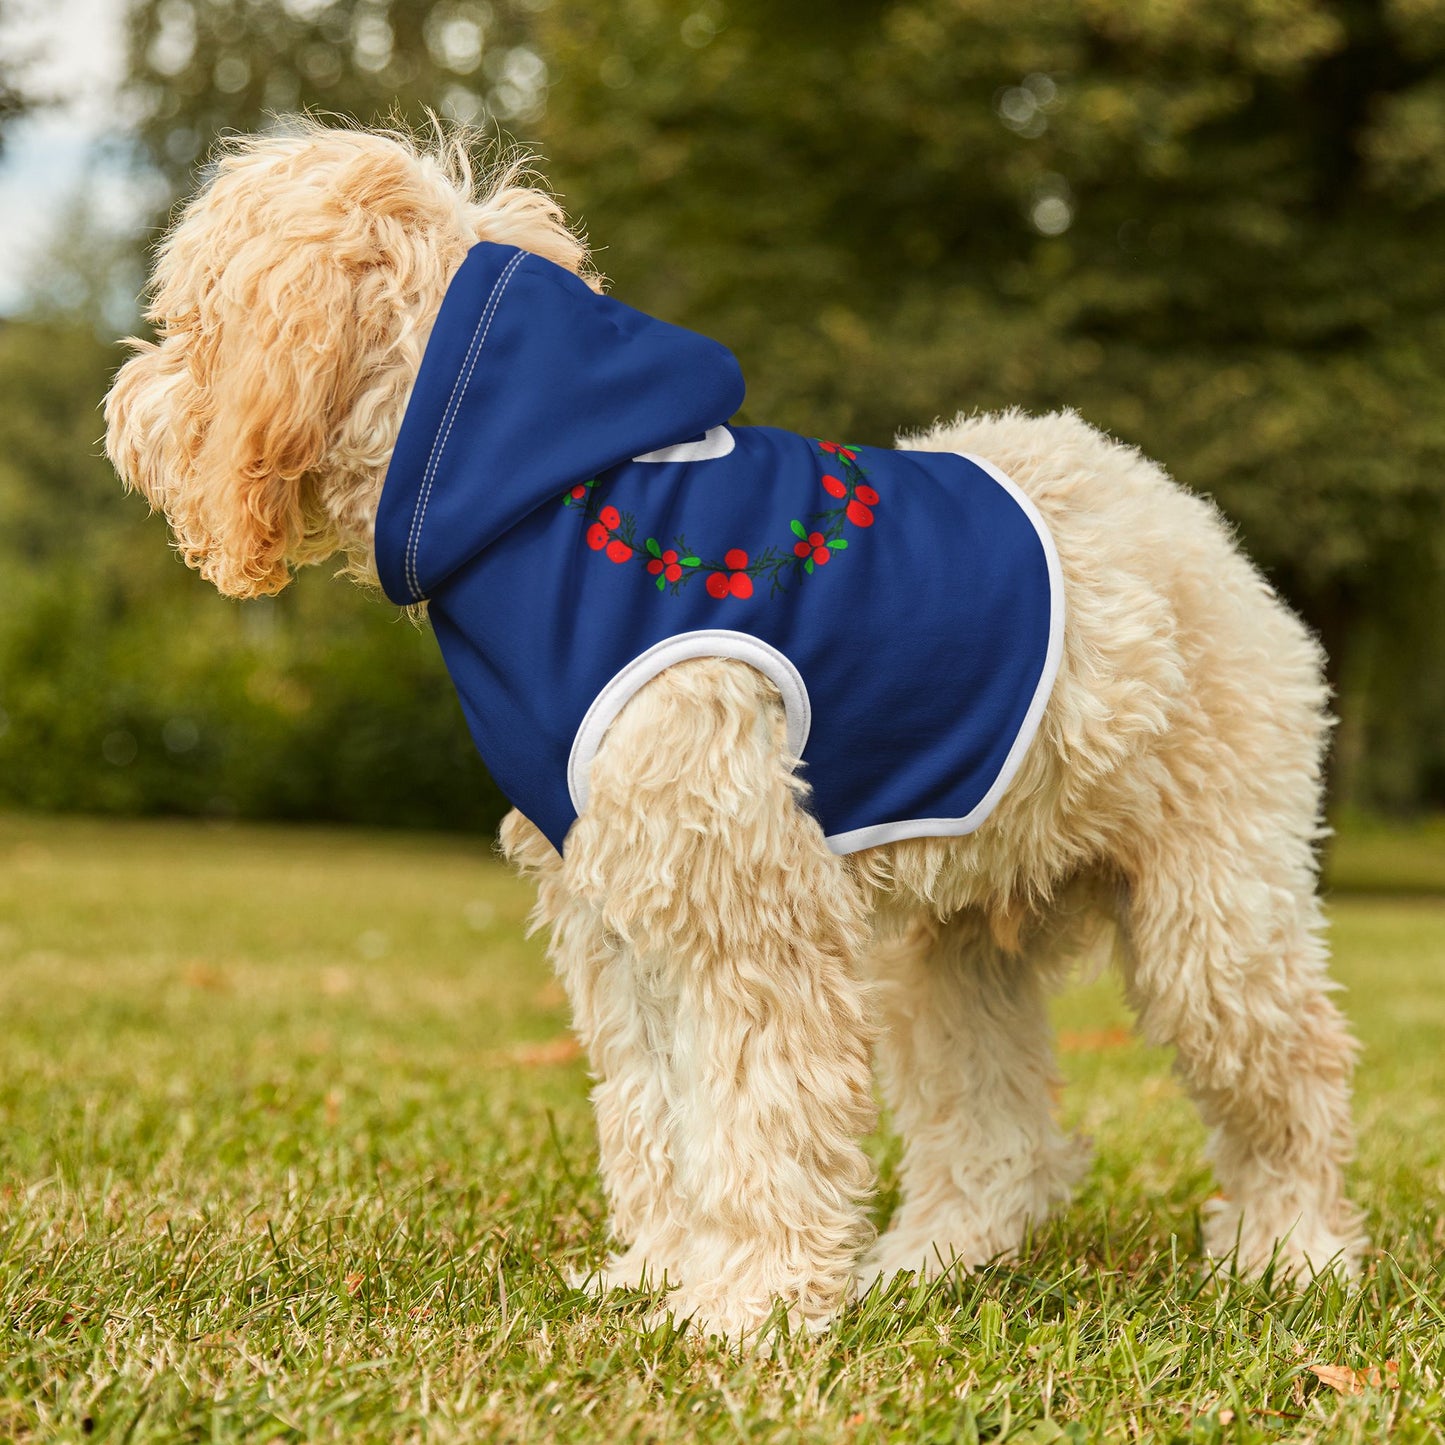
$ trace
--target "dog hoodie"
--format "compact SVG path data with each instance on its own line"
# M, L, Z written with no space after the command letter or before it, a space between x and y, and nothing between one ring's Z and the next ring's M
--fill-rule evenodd
M801 761L811 808L838 854L910 837L969 833L983 822L1016 772L1039 725L1062 649L1063 599L1055 547L1035 507L988 461L954 454L873 448L730 422L745 396L739 364L724 346L599 295L562 267L512 246L476 244L450 285L427 345L380 498L374 542L385 594L402 606L424 601L479 753L504 794L559 848L587 800L589 767L612 721L635 692L667 666L698 657L734 658L750 664L776 684L786 711L788 746Z

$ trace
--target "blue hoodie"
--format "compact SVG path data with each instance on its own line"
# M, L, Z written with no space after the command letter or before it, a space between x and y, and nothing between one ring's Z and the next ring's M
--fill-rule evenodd
M559 849L587 797L589 767L609 725L632 695L665 667L688 658L725 657L749 662L778 686L786 711L789 747L802 759L812 807L836 853L908 837L969 833L983 822L1017 770L1042 716L1062 652L1063 600L1055 547L1035 507L989 462L955 454L877 449L727 423L744 400L738 362L724 346L596 294L568 271L518 248L482 242L470 252L445 295L404 419L379 505L375 539L379 580L397 604L424 601L480 754L499 786Z

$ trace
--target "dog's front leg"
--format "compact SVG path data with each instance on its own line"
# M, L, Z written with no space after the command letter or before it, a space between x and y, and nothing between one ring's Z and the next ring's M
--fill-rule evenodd
M637 1134L629 1150L655 1161L649 1176L666 1195L655 1214L665 1219L670 1312L707 1332L738 1340L758 1331L781 1299L795 1325L822 1327L846 1298L856 1257L871 1233L863 1210L872 1174L859 1142L874 1122L863 990L853 966L865 937L864 902L846 865L827 850L817 823L801 807L776 696L761 675L741 663L708 660L679 664L653 681L623 710L592 766L589 804L567 840L564 872L570 894L592 908L628 965L605 973L620 995L605 1002L615 1016L642 1023L644 1069L660 1088L665 1108L641 1107L650 1084L624 1085Z
M586 1053L595 1081L591 1096L597 1119L600 1175L609 1210L608 1233L617 1248L601 1268L579 1273L578 1282L600 1293L614 1287L654 1286L677 1279L677 1262L688 1223L677 1206L667 1145L671 1034L676 1002L665 979L652 978L644 961L605 926L600 904L569 883L570 870L542 833L517 811L503 820L501 838L504 855L539 887L533 923L550 931L549 956L568 996L574 1029ZM568 858L573 861L586 850L569 847Z

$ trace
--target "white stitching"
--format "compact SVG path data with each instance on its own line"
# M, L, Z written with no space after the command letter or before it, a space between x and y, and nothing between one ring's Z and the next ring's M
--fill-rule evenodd
M406 564L408 580L416 601L422 600L418 569L419 545L430 495L456 417L499 306L504 291L516 269L529 253L519 250L500 274L477 322L464 363L464 369L454 384L443 420L444 430L434 440L417 503L414 507L413 523L409 534Z
M409 538L407 562L408 580L416 600L422 600L418 566L419 545L430 495L453 424L491 325L500 303L501 295L511 275L527 253L518 251L500 274L478 319L463 365L454 384L443 419L444 430L435 437L414 512L412 529Z
M485 305L479 316L462 363L458 370L448 402L433 438L422 480L414 506L404 554L405 581L413 594L413 600L420 600L420 587L414 582L413 545L417 535L421 505L422 488L429 486L438 447L442 423L450 413L460 387L462 369L476 344L487 309ZM500 276L488 298L488 305L500 281Z

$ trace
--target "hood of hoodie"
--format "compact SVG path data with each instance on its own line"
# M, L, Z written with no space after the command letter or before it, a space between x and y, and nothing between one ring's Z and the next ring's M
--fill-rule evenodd
M378 575L388 598L402 606L420 602L538 508L554 504L563 491L633 457L688 440L728 421L743 403L744 383L737 361L723 345L597 294L566 269L517 247L481 242L471 250L448 288L423 357L384 484L374 529Z

